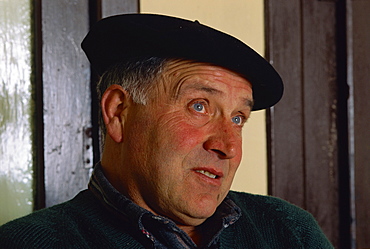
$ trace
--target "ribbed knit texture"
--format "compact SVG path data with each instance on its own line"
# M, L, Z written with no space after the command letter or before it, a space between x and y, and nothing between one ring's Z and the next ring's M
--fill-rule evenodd
M305 211L289 203L278 198L240 193L230 192L230 197L242 210L242 216L236 224L225 230L221 237L223 248L261 248L265 249L272 248L296 249L305 248L311 248L324 249L333 247L322 232L312 215Z
M88 191L83 191L72 200L47 209L42 210L8 223L0 228L0 248L4 249L11 248L133 248L145 248L138 242L142 239L136 235L135 228L129 227L125 223L108 213L98 200ZM221 235L221 248L239 248L244 249L251 248L255 249L264 248L292 248L296 249L303 248L317 248L324 249L332 247L310 214L297 207L277 198L232 192L229 195L242 210L242 217L234 224L223 231Z

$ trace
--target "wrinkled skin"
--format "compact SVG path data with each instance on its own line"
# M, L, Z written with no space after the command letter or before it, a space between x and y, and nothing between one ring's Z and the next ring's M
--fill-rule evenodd
M104 120L107 126L108 135L102 161L104 171L111 183L121 192L126 195L139 205L157 214L168 217L190 234L192 228L202 223L213 214L228 192L242 156L242 127L250 114L252 102L252 86L247 80L228 70L222 68L201 63L194 63L186 61L176 61L171 63L150 95L149 102L146 106L133 103L127 93L118 86L112 86L103 97L102 103Z

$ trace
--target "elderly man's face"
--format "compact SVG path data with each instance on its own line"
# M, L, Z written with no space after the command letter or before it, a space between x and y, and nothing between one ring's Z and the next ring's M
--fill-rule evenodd
M251 84L243 78L223 68L197 63L178 61L170 64L146 106L135 104L130 107L127 118L124 124L123 154L127 188L127 192L135 203L157 214L171 218L180 224L195 226L200 224L213 214L228 192L242 155L242 128L244 123L250 115L252 99L252 93Z

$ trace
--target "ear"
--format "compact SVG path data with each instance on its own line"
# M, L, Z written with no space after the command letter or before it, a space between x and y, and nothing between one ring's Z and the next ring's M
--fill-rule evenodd
M118 143L122 142L123 138L123 127L126 119L127 113L127 109L131 102L129 95L126 90L124 90L121 86L117 85L111 85L104 93L101 100L102 116L107 129L107 133L114 141Z

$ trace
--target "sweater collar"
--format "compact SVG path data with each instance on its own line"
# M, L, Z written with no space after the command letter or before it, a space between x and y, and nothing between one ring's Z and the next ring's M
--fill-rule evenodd
M94 168L89 184L89 188L92 192L103 204L112 213L118 218L128 222L139 231L148 239L152 242L155 248L170 248L176 246L176 248L196 248L195 244L185 232L178 228L176 224L168 218L156 215L149 211L137 205L113 187L104 174L100 162ZM207 219L204 223L199 226L207 242L208 248L217 248L219 237L222 231L237 221L241 215L241 209L227 196L223 202L219 206L213 216Z

